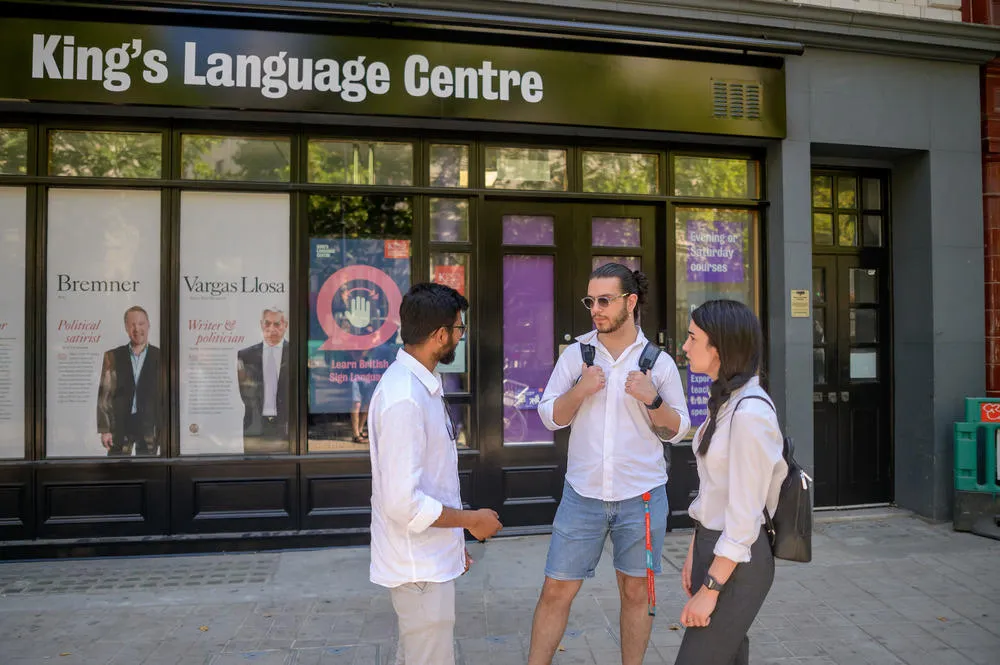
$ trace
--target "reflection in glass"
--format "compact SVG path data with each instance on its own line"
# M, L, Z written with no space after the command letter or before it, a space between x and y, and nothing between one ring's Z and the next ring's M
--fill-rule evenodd
M431 187L469 187L469 145L454 145L432 144L429 150L430 156L429 177Z
M23 459L25 455L25 418L26 396L24 392L26 359L25 348L26 342L24 317L10 314L25 311L26 291L25 287L27 259L27 186L0 187L0 285L0 311L4 321L0 326L0 414L0 459Z
M814 307L813 334L813 344L826 344L825 329L825 309L818 307Z
M309 320L307 348L308 430L308 452L367 451L367 410L374 388L402 345L399 333L398 306L411 281L412 200L408 197L315 195L308 198L309 250L308 278Z
M467 253L447 252L435 252L431 254L430 267L430 281L451 287L471 300L469 285L469 270L471 255ZM466 392L468 385L468 341L472 330L467 329L467 333L460 342L456 350L456 360L450 364L438 366L438 371L442 376L446 392Z
M162 137L161 133L69 131L50 131L49 136L49 175L77 177L150 178L161 178L162 166Z
M553 150L536 148L486 147L485 152L485 187L490 188L520 190L552 190L565 191L567 187L567 154L565 150Z
M532 215L506 215L502 217L503 237L503 245L539 245L550 246L554 244L554 218L550 216Z
M631 270L641 270L641 259L637 256L594 256L592 259L592 269L594 270L603 265L610 263L618 263L626 266Z
M850 338L852 343L859 343L861 344L878 342L878 312L874 309L857 309L851 308L850 313Z
M825 269L821 268L813 268L813 297L815 306L820 307L826 303L825 280Z
M876 269L868 269L850 268L849 275L850 301L853 304L878 304L878 278Z
M429 202L431 227L431 240L435 242L469 242L469 202L465 199L431 198Z
M843 246L857 246L858 242L857 225L857 215L853 214L838 214L838 245Z
M857 207L857 180L852 177L838 177L837 182L838 193L837 196L839 208L853 209Z
M813 213L813 226L814 244L818 245L831 246L834 244L833 231L833 218L832 214L826 213Z
M593 217L592 222L592 246L597 247L641 247L640 218Z
M446 407L448 416L447 425L449 435L455 439L457 447L461 449L469 448L472 439L469 425L471 421L470 418L470 408L468 404L455 403L446 399Z
M850 380L878 380L878 351L874 349L851 349L850 354Z
M597 152L583 151L583 192L634 194L658 194L658 154Z
M0 128L0 174L7 175L22 175L27 173L28 130L16 128Z
M882 247L882 217L879 215L864 215L863 220L863 243L865 247Z
M830 176L813 176L812 181L812 206L822 208L831 208L833 204L832 179Z
M282 182L290 181L290 161L291 141L287 138L249 138L184 134L182 138L182 177L186 179L201 180Z
M881 185L881 180L874 178L865 178L863 181L863 205L866 210L879 210L882 208Z
M821 348L814 348L814 384L822 385L827 383L825 357L825 349Z
M409 143L396 143L332 140L310 140L308 146L309 182L334 184L409 186L413 184L413 146Z
M544 427L537 412L542 393L554 365L554 256L507 255L503 257L503 408L504 445L518 445L532 443L553 443L553 433Z
M673 160L673 175L674 195L681 196L746 199L759 199L759 163L751 160L713 157L675 156Z

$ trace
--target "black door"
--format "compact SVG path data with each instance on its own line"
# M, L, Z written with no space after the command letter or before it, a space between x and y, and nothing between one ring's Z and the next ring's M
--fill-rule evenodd
M561 494L566 465L568 429L553 433L544 427L536 409L560 351L593 326L579 299L586 295L587 276L595 266L612 261L650 270L654 269L654 208L641 206L486 200L481 217L484 247L497 247L497 252L482 256L480 302L488 303L480 314L480 436L482 455L481 482L506 527L526 527L551 524ZM647 310L645 318L652 327L645 332L653 338L660 311ZM656 295L651 294L649 307L655 307Z
M886 257L881 230L884 216L872 206L856 204L855 208L872 208L857 215L846 206L852 199L836 190L852 188L853 177L840 174L832 178L835 202L840 198L840 208L831 215L836 225L834 244L843 250L813 255L813 304L815 485L817 506L844 506L891 502L892 496L891 372L891 312ZM860 233L848 223L857 220L868 226Z

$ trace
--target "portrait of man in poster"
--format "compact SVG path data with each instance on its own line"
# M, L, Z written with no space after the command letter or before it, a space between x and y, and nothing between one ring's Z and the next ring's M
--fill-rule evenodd
M154 456L160 453L161 400L160 375L161 359L160 350L148 342L150 323L146 310L138 305L128 308L124 315L125 330L129 339L128 343L104 352L97 401L97 429L108 456Z
M260 322L263 342L238 350L237 373L240 395L244 405L244 453L271 453L288 451L288 408L289 362L288 342L284 339L289 325L284 311L276 306L268 306L262 313Z

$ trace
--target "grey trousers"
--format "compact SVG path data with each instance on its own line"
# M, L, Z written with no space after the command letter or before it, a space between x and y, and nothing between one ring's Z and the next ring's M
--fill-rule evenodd
M394 665L454 665L455 580L442 583L425 582L405 584L390 590L391 600L398 619L399 639Z
M747 633L758 613L771 587L774 576L774 561L766 531L762 527L759 537L751 548L751 562L739 563L719 596L716 608L707 627L686 629L675 665L747 665L749 661L749 640ZM692 592L701 586L714 557L713 549L721 533L697 525L692 565Z

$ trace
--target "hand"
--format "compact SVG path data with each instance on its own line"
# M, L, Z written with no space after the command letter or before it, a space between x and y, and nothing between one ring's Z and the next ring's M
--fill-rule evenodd
M468 529L472 536L478 540L483 541L493 536L502 529L502 525L499 520L497 513L491 509L481 509L473 511L472 520Z
M581 377L577 385L586 397L594 394L604 388L606 383L606 379L603 370L597 366L588 366L583 363Z
M101 443L105 449L110 450L112 446L113 442L113 437L112 433L101 433Z
M652 403L656 398L658 393L649 376L637 370L629 372L626 381L625 388L625 392L645 405Z
M463 574L465 574L470 568L474 561L471 557L469 552L466 547L465 552L464 561L465 559Z
M718 598L718 592L711 591L702 586L697 593L689 599L682 612L681 619L681 624L686 627L705 627L709 625L711 620L711 615L715 610Z
M689 598L692 596L691 580L692 570L692 557L689 551L682 568L681 575L682 587Z
M361 296L357 296L351 299L349 310L346 313L346 318L351 325L356 328L363 328L369 325L371 321L371 305L369 301Z

